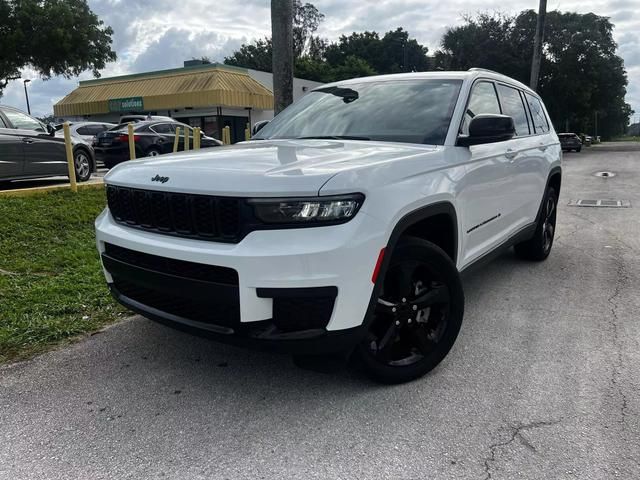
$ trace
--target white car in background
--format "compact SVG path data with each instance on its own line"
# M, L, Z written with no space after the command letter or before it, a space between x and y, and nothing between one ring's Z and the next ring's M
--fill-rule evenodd
M91 145L94 137L98 134L117 126L113 123L103 122L70 122L70 133L72 136L81 138ZM55 129L59 132L57 135L63 135L63 124L58 124Z

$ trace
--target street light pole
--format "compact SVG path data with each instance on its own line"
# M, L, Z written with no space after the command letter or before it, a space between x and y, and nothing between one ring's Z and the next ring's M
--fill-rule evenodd
M32 80L28 79L23 80L25 95L28 113L29 115L31 114L27 88L27 83L28 83Z

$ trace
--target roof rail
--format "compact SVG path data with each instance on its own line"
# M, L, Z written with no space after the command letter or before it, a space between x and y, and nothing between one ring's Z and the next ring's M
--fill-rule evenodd
M496 74L501 75L505 75L495 71L489 69L473 67L471 68L469 68L468 71L485 72L493 73Z

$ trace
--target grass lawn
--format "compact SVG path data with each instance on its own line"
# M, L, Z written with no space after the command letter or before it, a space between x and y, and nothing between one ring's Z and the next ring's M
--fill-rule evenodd
M23 358L45 350L56 344L84 333L94 331L123 315L125 311L111 298L105 283L95 245L93 221L106 204L104 190L100 188L85 188L74 194L69 191L61 191L29 197L0 197L0 363Z

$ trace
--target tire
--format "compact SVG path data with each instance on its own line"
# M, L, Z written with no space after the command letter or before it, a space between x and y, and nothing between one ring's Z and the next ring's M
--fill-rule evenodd
M530 240L516 244L514 248L517 255L521 258L534 261L543 261L549 256L553 243L556 224L557 208L558 196L553 187L549 187L546 192L543 200L542 207L534 235Z
M156 147L151 146L147 151L145 156L148 157L155 157L161 155L161 150Z
M576 152L580 152L581 151L581 147L580 147L576 149Z
M84 182L88 181L91 176L92 165L90 156L88 152L82 148L79 148L73 152L74 158L74 167L75 171L76 181L80 182Z
M382 284L373 317L369 322L367 335L355 352L369 375L378 382L392 384L407 382L421 377L436 367L446 356L455 342L461 326L464 310L464 293L457 268L445 252L433 243L414 237L404 237L394 250Z

